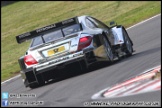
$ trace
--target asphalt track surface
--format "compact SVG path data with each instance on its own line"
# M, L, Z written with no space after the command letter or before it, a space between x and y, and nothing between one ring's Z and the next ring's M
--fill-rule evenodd
M33 93L36 94L36 98L9 98L9 101L13 100L24 101L44 101L44 104L40 106L54 107L59 106L84 106L84 102L90 102L97 101L91 99L92 95L108 87L121 82L129 78L141 73L146 70L161 64L161 15L152 19L127 30L130 37L134 43L134 49L137 51L131 57L125 58L111 65L107 65L106 63L101 64L90 69L89 72L85 73L74 71L75 74L71 74L56 81L52 81L45 85L35 89L25 88L23 83L21 77L15 79L1 85L1 92L18 93L22 93L29 94ZM101 100L104 101L112 101L110 102L118 101L116 102L123 101L131 101L136 102L134 101L155 102L159 102L161 106L161 90L151 92L130 96L111 99Z

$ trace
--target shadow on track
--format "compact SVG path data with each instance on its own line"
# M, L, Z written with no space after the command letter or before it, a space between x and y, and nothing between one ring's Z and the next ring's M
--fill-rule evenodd
M42 87L55 83L65 80L67 80L73 77L79 76L80 75L89 73L102 68L113 65L115 62L111 64L110 65L107 61L106 63L104 62L99 62L101 63L97 63L93 65L88 69L83 71L84 70L79 69L79 65L78 67L77 64L71 65L71 67L69 67L69 66L63 69L56 71L60 73L55 79L51 79L48 81L46 81L46 84L42 86L37 87L40 88L38 87ZM33 88L36 89L37 89L37 88Z
M121 63L125 61L136 59L139 57L154 53L157 51L158 51L162 48L160 47L156 47L158 48L155 48L143 51L143 52L136 53L129 57L123 57L121 60L117 61L114 62L110 64L111 63L105 62L100 62L95 64L88 69L84 71L82 71L79 67L79 65L75 63L76 64L72 64L72 65L65 68L57 71L60 74L54 79L52 79L48 81L47 82L45 85L42 86L46 86L50 84L59 82L65 80L69 79L73 77L79 76L80 75L89 73L103 68L118 64L119 63Z

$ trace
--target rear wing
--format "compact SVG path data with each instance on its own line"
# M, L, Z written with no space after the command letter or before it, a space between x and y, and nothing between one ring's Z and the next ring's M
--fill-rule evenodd
M25 41L36 37L39 36L45 32L56 29L65 27L71 25L75 24L79 24L78 17L77 16L72 18L71 18L57 23L46 26L45 27L39 28L33 31L21 34L21 35L16 36L17 43L19 43L19 44Z

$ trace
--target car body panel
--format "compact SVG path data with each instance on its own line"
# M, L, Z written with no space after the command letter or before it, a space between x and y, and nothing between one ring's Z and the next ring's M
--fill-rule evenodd
M123 51L124 42L124 38L123 31L124 27L122 26L115 26L111 28L107 26L98 20L90 16L86 15L83 16L75 17L58 23L49 25L45 27L37 29L33 31L22 34L16 37L17 43L21 43L29 39L33 39L31 44L25 55L19 59L19 63L21 68L20 72L26 87L35 82L39 83L37 76L37 75L42 74L44 74L54 69L60 69L65 67L70 64L74 63L84 61L85 64L87 68L88 67L92 64L102 61L109 61L105 45L105 42L103 41L103 37L107 37L107 42L110 43L111 46L110 46L113 51L114 54L118 53ZM39 63L31 65L27 65L23 59L24 57L29 55L33 55L31 56ZM52 33L56 30L61 30L62 36L57 39L51 40L50 41L51 37L47 34L52 31ZM89 42L86 47L84 47L80 50L78 49L81 44L85 44L84 42L80 43L82 38L86 42ZM38 36L41 37L43 43L39 43L38 45L32 46L34 42L39 40L36 40ZM45 36L49 37L49 41L45 42ZM89 24L91 23L95 25L91 27L86 21L90 21ZM79 29L74 27L74 29L69 27L73 27L74 24L79 27ZM96 23L100 24L101 28L96 26L95 24ZM112 46L118 46L119 51L115 48ZM65 30L67 30L67 32L62 31ZM51 72L52 75L55 72ZM85 38L88 37L90 38Z
M124 42L124 38L122 37L124 37L122 32L122 28L120 27L121 28L117 27L119 28L115 27L114 27L112 28L112 32L113 34L115 39L114 40L114 44L112 45L123 44Z

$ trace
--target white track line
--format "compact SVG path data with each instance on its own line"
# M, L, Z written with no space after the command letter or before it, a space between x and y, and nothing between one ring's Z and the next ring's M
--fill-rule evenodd
M157 14L159 15L156 15L150 18L140 22L126 29L127 30L139 25L152 19L161 15L162 14Z
M161 66L161 65L159 65L152 68L151 69L149 69L135 76L132 77L131 78L127 79L121 83L121 84L119 83L120 85L117 84L116 86L113 87L111 89L109 89L109 92L114 89L115 90L115 89L120 87L120 88L123 87L123 85L127 85L134 82L134 81L137 81L140 80L142 78L146 77L146 76L149 77L149 76L152 76L152 74L155 74L152 72L150 73L150 71L152 71ZM149 74L146 74L146 73L149 73ZM143 77L141 77L141 74ZM151 74L152 73L152 74ZM142 74L143 74L143 75ZM144 74L145 74L145 75Z
M156 15L150 18L140 22L126 29L127 30L139 25L143 23L152 19L161 15L162 14L157 14L159 15ZM20 74L7 80L1 83L1 85L7 82L16 78L20 77L21 75Z
M20 74L7 80L1 83L1 85L12 80L17 78L21 76Z

